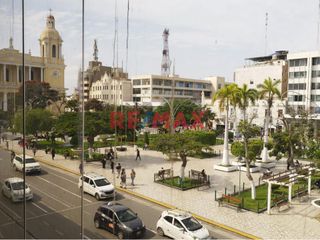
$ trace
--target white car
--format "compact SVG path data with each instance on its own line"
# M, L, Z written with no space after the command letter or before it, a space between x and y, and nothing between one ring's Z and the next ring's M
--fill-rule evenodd
M188 239L192 240L197 239L210 239L208 230L189 213L178 210L170 210L162 212L162 213L160 218L157 223L157 233L161 236L167 236L174 239Z
M15 177L13 178L9 178L5 180L3 185L2 188L2 194L10 199L14 202L23 201L24 197L23 189L25 185L25 194L26 200L30 200L33 198L33 194L31 191L31 190L27 184L24 184L24 183L23 179Z
M33 157L25 155L25 161L26 173L35 173L33 172L40 173L41 171L41 167L39 163ZM14 169L19 171L23 171L23 156L21 155L16 155L13 160L12 163Z
M110 198L114 196L114 192L115 190L113 185L103 176L99 175L95 173L85 173L84 176L83 182L84 184L83 191L93 196L98 200L103 199ZM82 184L82 179L80 176L78 184L78 187L81 188Z

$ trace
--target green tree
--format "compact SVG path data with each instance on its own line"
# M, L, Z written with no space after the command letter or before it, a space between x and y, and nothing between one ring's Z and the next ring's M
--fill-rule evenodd
M76 99L70 99L72 100L68 100L66 103L65 108L70 110L72 112L79 112L80 104L78 100Z
M25 94L26 92L25 101L27 105L27 106L33 109L38 108L45 108L54 102L58 101L60 99L59 92L51 88L49 83L45 82L35 81L26 81L26 89ZM22 106L22 101L23 91L22 87L20 87L19 92L17 96L17 101L18 105Z
M162 152L164 154L169 155L173 153L179 156L182 161L181 170L181 174L180 176L183 181L185 174L185 168L187 164L187 157L193 154L200 153L206 145L198 141L197 137L193 133L193 131L184 131L183 133L169 134L159 134L152 142L152 148Z
M245 121L247 120L246 111L249 106L250 102L252 104L254 104L258 96L258 93L256 89L249 89L247 85L248 84L243 84L242 88L238 88L237 92L236 94L238 99L237 102L238 105L243 114L243 121Z
M91 99L89 99L85 104L85 110L88 111L92 110L95 111L102 111L104 108L103 103L97 99L93 98Z
M263 162L267 162L268 158L268 147L267 149L268 141L268 134L269 124L271 116L271 109L273 105L274 101L276 97L281 98L281 96L280 92L278 88L281 82L281 80L272 80L269 76L269 78L264 80L263 84L260 84L257 86L259 90L259 97L260 99L264 99L267 103L267 112L265 117L264 136L264 145L263 149L262 160Z
M234 144L234 145L231 149L232 154L239 157L244 157L245 162L246 166L246 175L251 185L251 198L255 200L256 196L255 185L254 180L250 172L250 167L251 163L255 161L257 156L257 155L261 154L262 147L262 143L261 140L251 139L250 141L250 137L251 138L257 137L260 133L260 128L252 124L251 123L252 119L249 123L246 119L245 121L240 121L238 128L243 137L243 144L242 142L238 142Z
M41 109L32 109L26 112L26 134L30 134L34 135L37 139L39 133L46 132L51 130L53 126L55 121L52 114L47 110ZM23 129L22 128L22 112L19 112L15 114L14 125L16 131L22 133Z
M237 103L236 100L237 99L236 95L238 88L239 87L235 84L232 84L225 86L217 91L214 95L213 98L213 102L219 100L219 106L221 111L225 111L225 123L224 144L222 164L222 165L226 166L230 165L229 157L228 138L228 127L229 123L228 119L229 115L229 111L230 105L236 106Z

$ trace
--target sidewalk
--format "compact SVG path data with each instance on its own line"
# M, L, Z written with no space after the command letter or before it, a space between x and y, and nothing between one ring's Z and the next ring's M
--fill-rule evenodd
M213 165L221 162L221 158L197 159L190 157L186 169L186 174L191 169L195 169L200 170L205 169L210 178L212 183L209 189L200 191L196 189L185 191L181 191L164 186L153 182L153 174L157 172L161 167L165 168L171 168L171 163L163 159L162 153L149 150L140 150L142 160L135 161L135 153L132 147L128 147L127 152L118 152L118 162L126 169L128 190L145 196L191 212L214 221L256 236L261 238L272 239L319 239L320 233L320 223L315 217L320 215L320 208L316 208L309 203L314 199L320 198L320 191L313 191L311 197L308 202L301 203L294 199L290 210L280 213L273 211L273 215L269 215L265 212L260 214L244 211L238 213L233 209L225 207L218 207L218 203L214 199L214 192L216 189L219 197L224 191L224 187L227 186L229 192L233 191L234 185L238 186L239 178L239 172L226 173L214 170ZM79 160L66 160L60 155L56 155L55 160L51 160L51 154L45 154L43 150L38 150L36 154L36 158L51 163L59 165L74 172L79 173ZM100 162L92 162L84 164L84 172L90 172L94 171L107 177L113 183L113 176L108 164L105 170ZM9 148L18 153L22 153L22 148L18 145L16 140L9 143ZM135 186L131 186L130 172L133 167L136 172ZM179 175L181 162L175 162L173 165L175 175ZM249 187L249 183L243 171L240 176L245 185ZM285 162L278 162L276 172L286 167ZM252 173L257 185L261 173ZM120 186L120 180L116 177L116 186ZM26 154L33 156L31 150L27 150ZM5 149L5 143L1 142L1 146ZM103 153L105 149L99 149Z

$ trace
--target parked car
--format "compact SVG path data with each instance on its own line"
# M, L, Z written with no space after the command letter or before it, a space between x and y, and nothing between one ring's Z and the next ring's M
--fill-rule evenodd
M24 194L23 189L25 185L25 194L26 200L30 200L33 198L33 194L31 191L31 190L27 184L24 184L24 183L23 179L15 177L11 178L9 178L4 181L2 188L2 194L10 199L14 202L23 201L24 197Z
M26 172L27 174L34 173L40 173L41 171L41 167L39 163L33 157L26 155L25 156L25 162ZM16 155L13 159L12 164L14 169L19 171L23 171L23 166L24 164L22 155Z
M113 197L115 189L113 185L103 176L99 175L95 173L85 173L83 177L84 177L83 182L84 184L83 191L95 197L97 200L109 198ZM82 186L82 179L81 177L79 178L78 187L81 188Z
M144 224L140 218L132 210L125 206L118 203L109 202L99 207L94 217L94 224L96 228L103 228L112 233L118 236L119 239L130 238L130 239L135 238L142 238L144 234L146 229Z
M158 220L156 228L157 228L157 233L161 236L167 236L174 239L188 239L192 240L197 239L209 239L209 233L207 229L198 221L190 214L186 212L178 210L170 210L162 212L159 220Z

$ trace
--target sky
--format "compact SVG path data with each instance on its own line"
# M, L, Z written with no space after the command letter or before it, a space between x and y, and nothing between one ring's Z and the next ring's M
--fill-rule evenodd
M164 28L168 28L170 32L169 39L169 51L170 59L175 62L175 73L183 77L202 79L209 76L224 76L228 82L233 81L233 74L236 68L242 67L246 63L245 58L268 55L278 50L288 50L289 52L312 51L319 49L317 41L319 16L319 0L220 0L130 0L128 63L126 67L127 5L128 0L85 0L85 68L93 58L93 41L97 38L99 54L99 59L104 65L113 66L113 46L115 27L115 2L117 2L118 28L118 59L115 64L128 70L129 76L144 74L160 74L163 44L162 35ZM78 72L81 66L81 0L25 0L25 49L36 56L40 56L39 37L45 26L46 17L51 9L56 21L56 28L59 32L63 40L62 50L66 64L65 75L65 86L68 90L68 94L72 93L77 84ZM21 30L22 26L21 9L21 1L15 0L0 0L0 49L9 47L9 36L14 35L14 47L21 50L22 41ZM266 13L268 13L268 24L266 32ZM14 1L14 16L12 12L12 1Z

